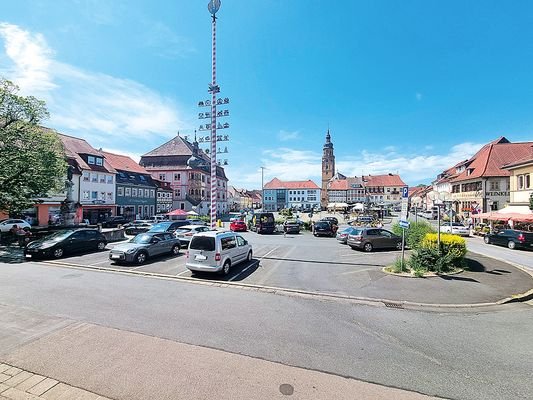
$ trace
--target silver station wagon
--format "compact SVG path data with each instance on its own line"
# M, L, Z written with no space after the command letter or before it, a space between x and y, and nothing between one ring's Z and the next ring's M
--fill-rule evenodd
M148 232L136 236L127 242L115 246L109 253L109 259L118 263L120 262L142 264L149 258L159 255L168 254L178 255L180 250L180 241L172 233L162 232L164 233Z
M187 253L186 266L190 271L213 272L217 272L222 275L227 275L232 266L241 262L252 260L252 246L241 236L233 232L208 231L196 234L192 238Z

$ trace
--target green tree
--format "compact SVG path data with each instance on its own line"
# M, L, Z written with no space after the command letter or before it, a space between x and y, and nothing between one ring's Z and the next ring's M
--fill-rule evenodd
M18 94L19 88L10 81L0 78L0 210L11 212L19 212L35 203L34 199L60 189L66 173L67 165L64 158L64 152L62 144L57 134L40 126L39 123L49 115L44 102L32 96L23 97Z

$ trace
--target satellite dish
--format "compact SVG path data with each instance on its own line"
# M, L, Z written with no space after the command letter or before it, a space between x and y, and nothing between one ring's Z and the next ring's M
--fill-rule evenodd
M208 4L208 9L211 14L214 15L217 13L220 8L221 4L221 1L219 0L211 0Z

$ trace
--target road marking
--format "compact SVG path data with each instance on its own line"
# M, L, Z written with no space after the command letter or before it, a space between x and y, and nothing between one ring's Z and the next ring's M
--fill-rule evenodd
M176 276L180 276L190 271L188 270L190 269L185 269L185 270L177 274L176 275Z
M360 269L344 272L339 275L346 275L353 274L366 271L374 271L377 269L375 268L363 268L365 269Z
M94 263L89 264L91 265L98 265L111 262L108 260L103 261Z
M229 279L227 280L231 282L232 281L241 275L253 266L259 265L260 261L279 248L279 246L276 247L272 249L261 257L258 259L254 261L257 261L251 264L243 270L241 271L236 275Z

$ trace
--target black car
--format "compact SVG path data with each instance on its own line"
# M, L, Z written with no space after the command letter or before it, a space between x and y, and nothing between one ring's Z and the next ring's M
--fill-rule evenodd
M189 225L189 221L185 220L180 220L178 221L165 221L154 224L147 232L166 232L173 233L179 228L186 225Z
M123 225L127 223L129 221L122 216L115 216L108 219L102 223L102 227L111 228L115 228L119 226L119 225Z
M152 228L154 224L150 222L146 221L134 221L123 228L126 235L135 235L146 232Z
M284 223L283 228L285 233L296 233L296 234L300 233L300 223L296 220L286 220Z
M522 231L518 230L506 229L505 230L501 230L490 233L484 236L485 243L506 246L511 249L520 248L524 248L533 249L533 232Z
M336 234L336 225L329 221L324 220L320 220L315 223L313 227L313 235L316 236L327 236L334 237Z
M326 217L321 220L332 222L330 223L334 223L333 224L338 226L339 223L337 218L335 217L334 217L328 216L330 217Z
M73 229L69 230L56 231L52 234L31 242L27 244L24 250L25 257L30 258L61 258L66 254L70 254L91 251L100 251L106 249L107 241L104 235L96 229Z

